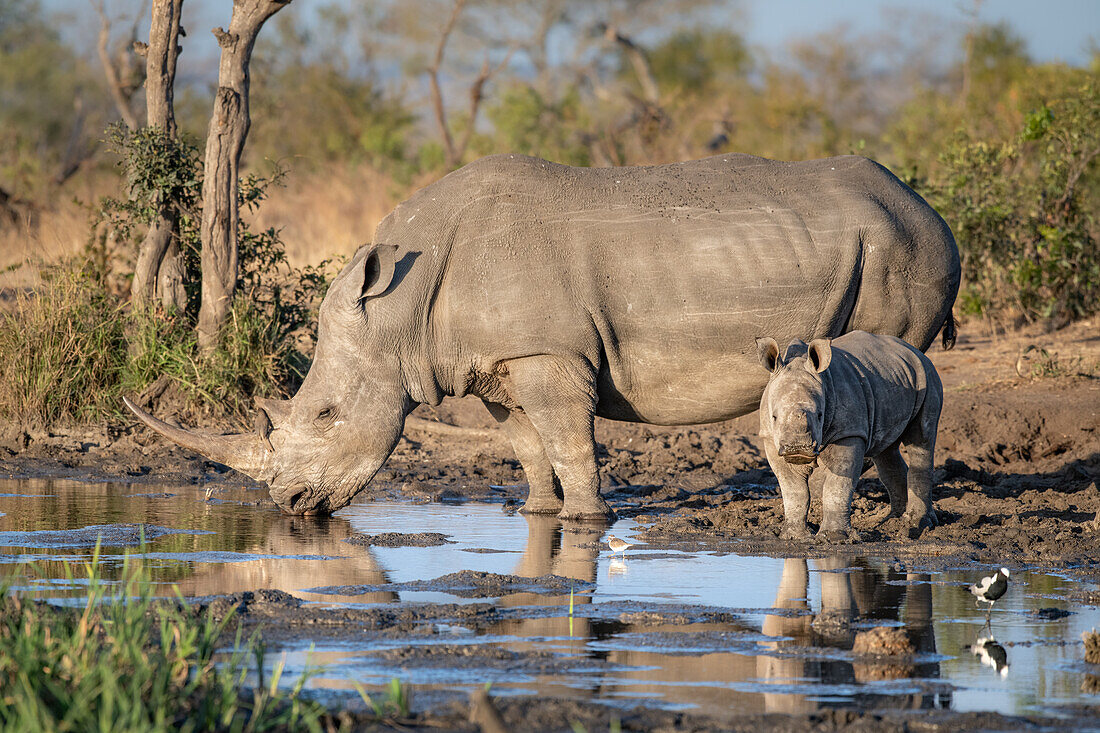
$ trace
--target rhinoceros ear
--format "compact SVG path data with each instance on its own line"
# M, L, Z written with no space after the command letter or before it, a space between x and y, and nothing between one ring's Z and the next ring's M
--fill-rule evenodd
M756 339L760 361L763 366L770 372L774 372L781 365L779 348L775 339L770 337Z
M831 343L831 339L815 339L809 344L807 356L808 356L806 366L808 371L820 373L826 370L831 362L832 354Z
M391 283L395 270L397 246L381 244L374 246L365 257L361 266L363 270L363 282L360 300L380 295L385 292Z

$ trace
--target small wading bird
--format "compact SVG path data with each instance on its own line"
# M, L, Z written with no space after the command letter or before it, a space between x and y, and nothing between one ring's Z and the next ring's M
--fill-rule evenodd
M610 548L613 552L622 552L635 544L631 543L611 535L609 536L607 541Z
M985 602L989 604L986 615L990 614L994 603L1006 593L1010 574L1008 569L1002 567L996 574L982 578L977 584L969 586L969 590L976 598L976 605Z
M1009 670L1006 650L991 636L989 637L979 637L970 649L973 655L978 656L982 665L990 667L1002 678L1007 678Z

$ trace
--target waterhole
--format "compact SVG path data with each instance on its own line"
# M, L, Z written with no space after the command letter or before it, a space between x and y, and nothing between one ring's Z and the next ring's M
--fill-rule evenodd
M1069 716L1080 702L1096 703L1097 669L1083 663L1082 632L1100 625L1100 608L1075 601L1094 588L1062 575L1013 566L1009 590L988 615L965 589L992 568L971 566L932 571L917 565L849 555L814 559L749 556L713 550L688 552L638 544L618 553L608 549L609 535L635 542L642 528L627 518L610 525L574 524L504 512L500 504L359 503L326 518L287 517L275 511L261 488L221 491L211 496L196 486L34 480L0 480L0 572L14 592L59 604L80 602L86 585L72 563L89 563L98 539L100 576L117 580L127 553L147 567L159 594L206 597L275 588L302 600L296 623L281 630L268 661L286 663L285 684L307 667L323 667L308 683L315 695L350 696L358 684L371 689L398 677L424 702L464 694L488 681L496 695L540 694L591 699L628 708L638 704L706 712L804 712L831 706L928 708ZM300 622L302 613L343 608L460 609L412 615L397 629L315 628ZM914 651L905 657L866 657L851 652L858 633L880 626L905 629Z

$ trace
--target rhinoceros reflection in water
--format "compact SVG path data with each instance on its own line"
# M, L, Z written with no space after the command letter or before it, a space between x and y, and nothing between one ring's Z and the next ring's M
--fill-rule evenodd
M756 630L739 622L698 624L640 623L611 619L569 618L565 607L570 601L569 595L549 596L524 593L506 596L499 602L508 607L562 605L562 613L550 618L510 619L494 625L488 633L533 639L508 645L513 649L540 650L545 637L577 640L565 643L574 651L623 667L585 692L570 684L570 694L613 696L617 693L648 696L721 714L734 707L744 712L813 711L827 704L793 692L760 692L759 682L849 684L903 677L938 678L939 663L898 664L839 661L820 662L785 655L802 647L828 647L851 650L856 632L849 627L854 620L902 621L913 638L917 654L935 653L929 575L901 573L888 567L878 569L860 560L827 559L814 562L821 571L821 607L818 613L791 617L772 614L765 616L763 634L791 638L761 643L759 653L722 652L682 654L625 649L591 650L588 643L628 634L673 635L700 631L743 635ZM566 522L551 517L527 516L529 536L526 551L513 572L529 578L549 573L591 582L596 579L602 527ZM808 612L809 566L805 559L785 559L774 607ZM949 704L949 698L919 695L889 697L886 706L926 707ZM563 681L552 677L538 677L534 687L549 688ZM578 609L592 603L590 595L574 595L573 602ZM629 571L645 573L645 560L634 561ZM729 689L739 684L747 685L746 691ZM769 650L782 650L782 655L769 654Z
M935 654L936 646L932 622L931 588L928 574L904 573L889 567L880 571L859 560L828 558L816 562L821 582L821 607L818 613L792 616L772 614L765 617L762 630L766 635L790 638L764 643L765 647L784 652L773 656L765 653L756 658L757 673L760 678L777 685L800 685L809 680L830 685L850 685L886 679L939 677L939 664L935 662L913 664L906 658L897 663L880 661L808 660L798 656L787 656L789 652L812 651L812 647L852 648L856 632L850 625L855 620L902 621L911 636L916 654ZM807 559L789 558L784 561L783 572L774 606L780 609L809 612L809 569ZM823 702L812 698L828 691L813 696L786 692L764 693L765 709L769 712L797 713L819 709ZM893 706L921 708L950 706L950 693L898 696L891 698Z
M351 596L311 593L302 589L330 586L381 585L390 582L368 547L350 544L343 541L354 533L350 523L340 517L315 518L278 515L266 535L241 551L261 555L280 556L239 562L203 563L196 572L177 583L184 596L222 595L261 589L280 589L302 599L335 603L386 603L398 600L398 593L391 591L379 591ZM299 559L295 556L312 556L341 559Z

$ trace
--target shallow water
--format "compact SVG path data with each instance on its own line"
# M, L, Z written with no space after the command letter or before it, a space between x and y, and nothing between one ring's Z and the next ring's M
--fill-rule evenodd
M437 624L434 633L382 640L376 637L296 640L284 652L289 673L322 663L327 668L310 683L317 690L349 691L358 683L374 687L395 676L423 691L465 691L492 681L494 694L548 694L592 698L616 705L646 704L708 712L808 711L837 704L871 707L926 707L1062 715L1077 703L1098 701L1080 691L1085 672L1081 632L1100 625L1100 608L1074 605L1065 598L1080 585L1062 576L1014 568L1009 593L997 603L990 624L964 587L990 569L973 567L933 573L871 559L788 559L634 548L614 554L605 545L609 533L630 540L638 530L632 519L611 525L565 525L551 518L504 514L498 504L355 504L326 519L285 517L273 509L262 489L224 491L208 499L198 486L95 484L56 480L2 480L0 484L0 571L19 592L61 603L81 598L84 583L68 576L64 562L90 560L96 535L105 534L99 558L105 578L117 578L126 551L142 559L164 596L176 585L190 597L275 587L318 605L483 602L438 589L411 591L393 586L466 570L534 577L552 574L595 584L594 590L574 593L571 619L569 594L512 593L493 600L506 614L489 629L470 630L458 624ZM899 663L859 660L850 651L857 631L883 625L905 625L917 643L917 656ZM366 547L342 541L354 533L378 534L386 532L440 532L453 543L432 547ZM690 623L702 608L730 612L721 621ZM499 655L453 654L453 647L473 652L484 644L503 650ZM1044 621L1035 612L1049 608L1071 610L1068 616ZM990 637L983 657L973 645ZM431 653L445 643L448 653Z

